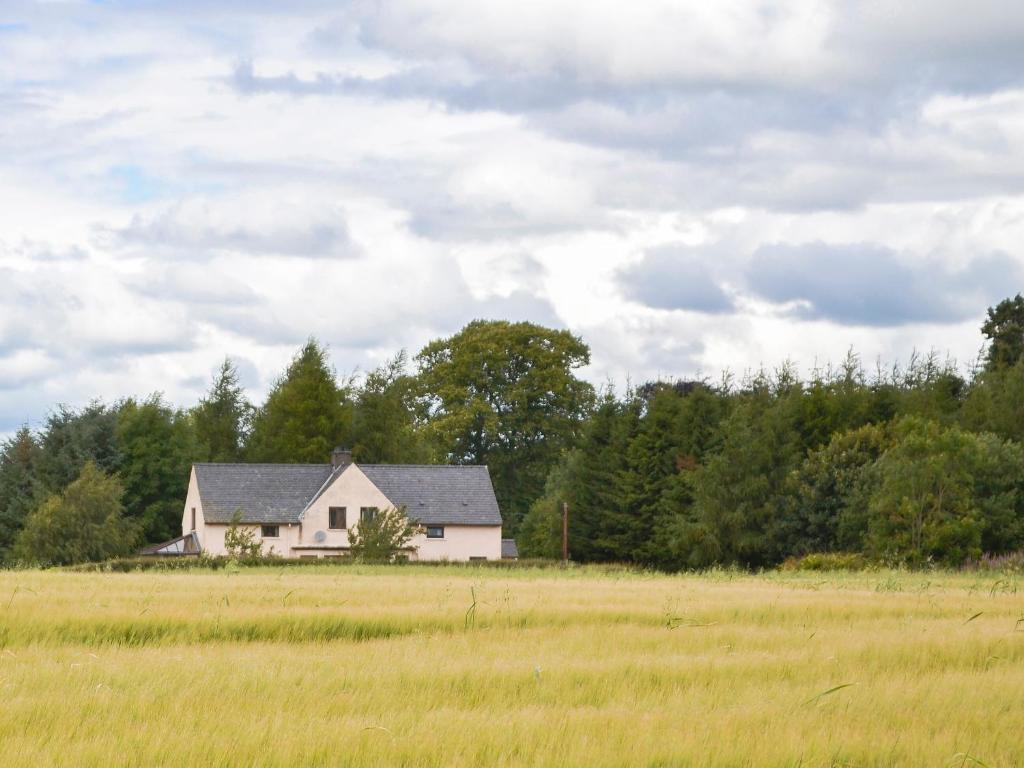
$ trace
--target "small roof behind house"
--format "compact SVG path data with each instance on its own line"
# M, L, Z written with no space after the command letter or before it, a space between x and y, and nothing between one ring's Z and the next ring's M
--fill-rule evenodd
M195 467L204 518L209 523L229 524L236 511L241 511L241 522L262 524L267 523L286 524L299 522L301 514L307 503L320 489L333 472L331 464L229 464L199 463Z
M409 517L424 525L461 525L500 526L502 521L487 467L482 465L371 465L357 464L370 481L395 505L404 506Z
M517 544L515 539L501 539L501 555L503 559L518 559L519 555Z
M195 531L165 542L146 546L139 551L139 555L154 556L172 556L197 555L202 551Z

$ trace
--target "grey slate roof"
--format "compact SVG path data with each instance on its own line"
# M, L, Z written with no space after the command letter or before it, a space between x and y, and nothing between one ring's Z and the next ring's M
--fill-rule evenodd
M341 471L335 472L330 464L206 464L195 464L197 479L205 520L210 523L229 524L236 510L242 510L242 522L287 524L300 522L305 509ZM371 465L355 464L395 506L405 506L409 517L425 525L501 525L502 521L486 466L424 465Z
M368 478L393 504L405 506L409 517L425 525L502 525L502 520L487 467L482 465L371 465L357 464Z
M331 464L218 464L205 463L194 465L205 519L208 523L230 523L236 510L241 510L243 523L298 523L302 512L311 498L316 494L332 472Z
M519 555L517 544L515 539L501 539L501 554L503 559L518 559Z

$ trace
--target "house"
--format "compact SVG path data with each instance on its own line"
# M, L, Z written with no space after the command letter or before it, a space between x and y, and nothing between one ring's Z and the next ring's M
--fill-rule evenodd
M349 451L335 450L330 464L236 464L202 463L193 465L182 520L182 541L193 535L201 551L216 555L225 553L225 534L237 512L240 527L251 529L265 552L294 558L339 557L349 553L349 531L378 510L401 506L423 529L409 544L409 559L440 561L500 560L502 556L501 518L487 466L355 464Z

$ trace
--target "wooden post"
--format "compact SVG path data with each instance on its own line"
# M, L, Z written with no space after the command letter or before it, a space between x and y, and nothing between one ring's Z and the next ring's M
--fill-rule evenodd
M567 565L569 556L568 541L569 506L567 502L563 502L562 529L562 554L563 564Z

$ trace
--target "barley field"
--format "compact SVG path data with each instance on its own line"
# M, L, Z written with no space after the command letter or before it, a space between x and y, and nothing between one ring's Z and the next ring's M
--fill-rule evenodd
M1024 605L1016 577L931 573L657 575L579 568L567 570L327 566L122 574L19 571L0 572L0 766L1012 766L1024 764Z

